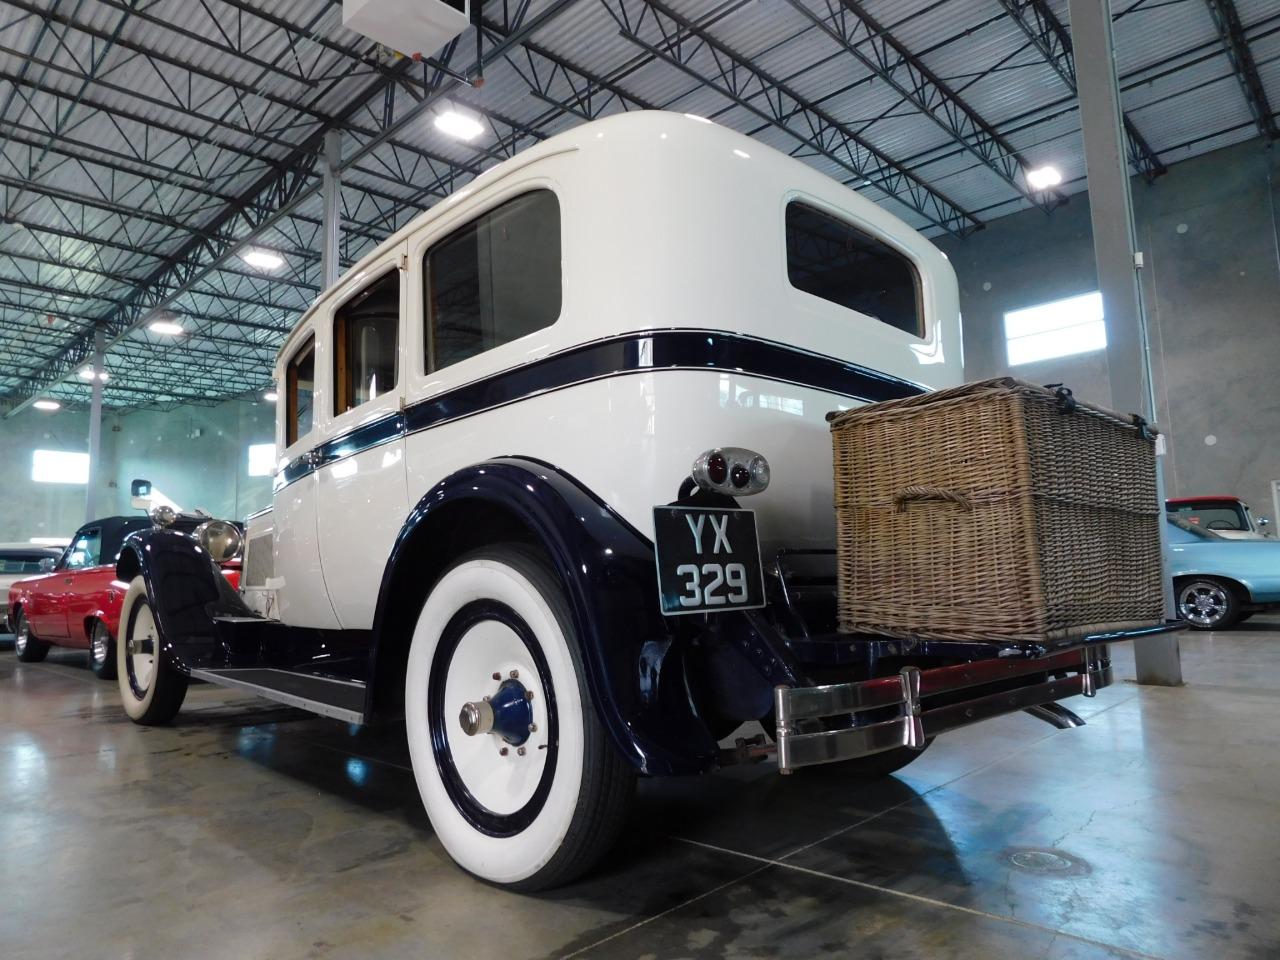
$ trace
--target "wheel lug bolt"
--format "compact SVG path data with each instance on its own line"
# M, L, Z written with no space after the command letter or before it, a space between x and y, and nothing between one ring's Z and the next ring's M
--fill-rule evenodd
M528 728L529 732L537 732L537 723L529 723Z
M526 753L526 748L522 746L517 749L518 756L524 756Z
M501 756L507 756L509 753L509 749L506 747L502 747L499 752Z
M528 702L534 699L534 694L532 690L526 690L525 694L525 698Z
M495 671L492 675L492 679L495 681L500 681L501 677L500 673Z
M509 675L511 679L517 679L519 675L518 674L518 670L511 670Z

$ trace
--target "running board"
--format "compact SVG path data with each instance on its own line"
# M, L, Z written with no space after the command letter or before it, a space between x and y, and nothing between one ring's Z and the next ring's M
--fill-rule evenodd
M359 725L364 722L365 684L355 681L341 680L277 669L254 668L199 669L191 670L191 677L225 687L247 691L267 699L303 709L327 717Z

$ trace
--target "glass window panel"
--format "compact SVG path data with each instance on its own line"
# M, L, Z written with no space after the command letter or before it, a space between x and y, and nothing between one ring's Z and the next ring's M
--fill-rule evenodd
M314 339L308 339L289 362L286 369L286 445L290 445L311 431L313 424L313 402L315 386L315 362Z
M334 318L334 414L341 414L394 389L398 374L398 338L400 303L400 270L394 269L382 275L341 306Z

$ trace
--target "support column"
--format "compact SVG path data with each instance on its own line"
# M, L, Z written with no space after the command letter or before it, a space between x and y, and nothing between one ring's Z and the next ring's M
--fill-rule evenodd
M89 426L89 473L86 494L86 522L96 519L98 515L97 497L101 474L100 468L103 376L105 370L104 357L104 333L101 326L96 326L94 333L93 377L91 391L91 402Z
M1109 0L1068 0L1087 170L1088 188L1098 280L1104 307L1112 408L1137 413L1154 422L1156 410L1148 333L1138 272L1140 267L1111 30L1112 18ZM1182 679L1177 634L1145 638L1134 642L1138 683L1159 685L1181 685ZM1163 460L1157 460L1157 494L1162 518L1164 507ZM1166 617L1174 611L1170 582L1164 576ZM1167 528L1160 522L1162 548L1167 544ZM1158 449L1163 452L1163 437Z
M322 186L323 213L322 226L323 240L321 290L326 290L337 281L339 273L339 244L341 224L340 166L341 162L341 131L331 130L326 133L324 141L325 159Z

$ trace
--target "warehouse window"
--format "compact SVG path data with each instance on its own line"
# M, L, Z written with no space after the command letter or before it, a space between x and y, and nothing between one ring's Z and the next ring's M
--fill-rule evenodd
M886 324L916 336L923 336L923 327L919 275L911 260L882 241L835 217L799 202L791 202L786 209L786 239L788 278L792 286L805 292L874 318Z
M311 431L313 423L313 409L315 358L314 339L309 339L289 361L286 371L286 446L291 445Z
M425 257L427 338L425 362L429 370L443 368L551 325L559 318L562 296L559 203L553 191L539 190L512 199L457 230L430 248Z
M36 482L85 485L89 482L89 453L37 449L33 453L31 478Z
M1094 292L1004 313L1008 363L1012 366L1106 349L1107 341L1101 293Z
M252 444L247 448L248 462L248 476L272 476L275 472L275 448L273 443Z
M375 280L340 307L334 317L334 414L341 414L394 389L398 373L398 335L400 304L399 292L400 270L393 269Z

